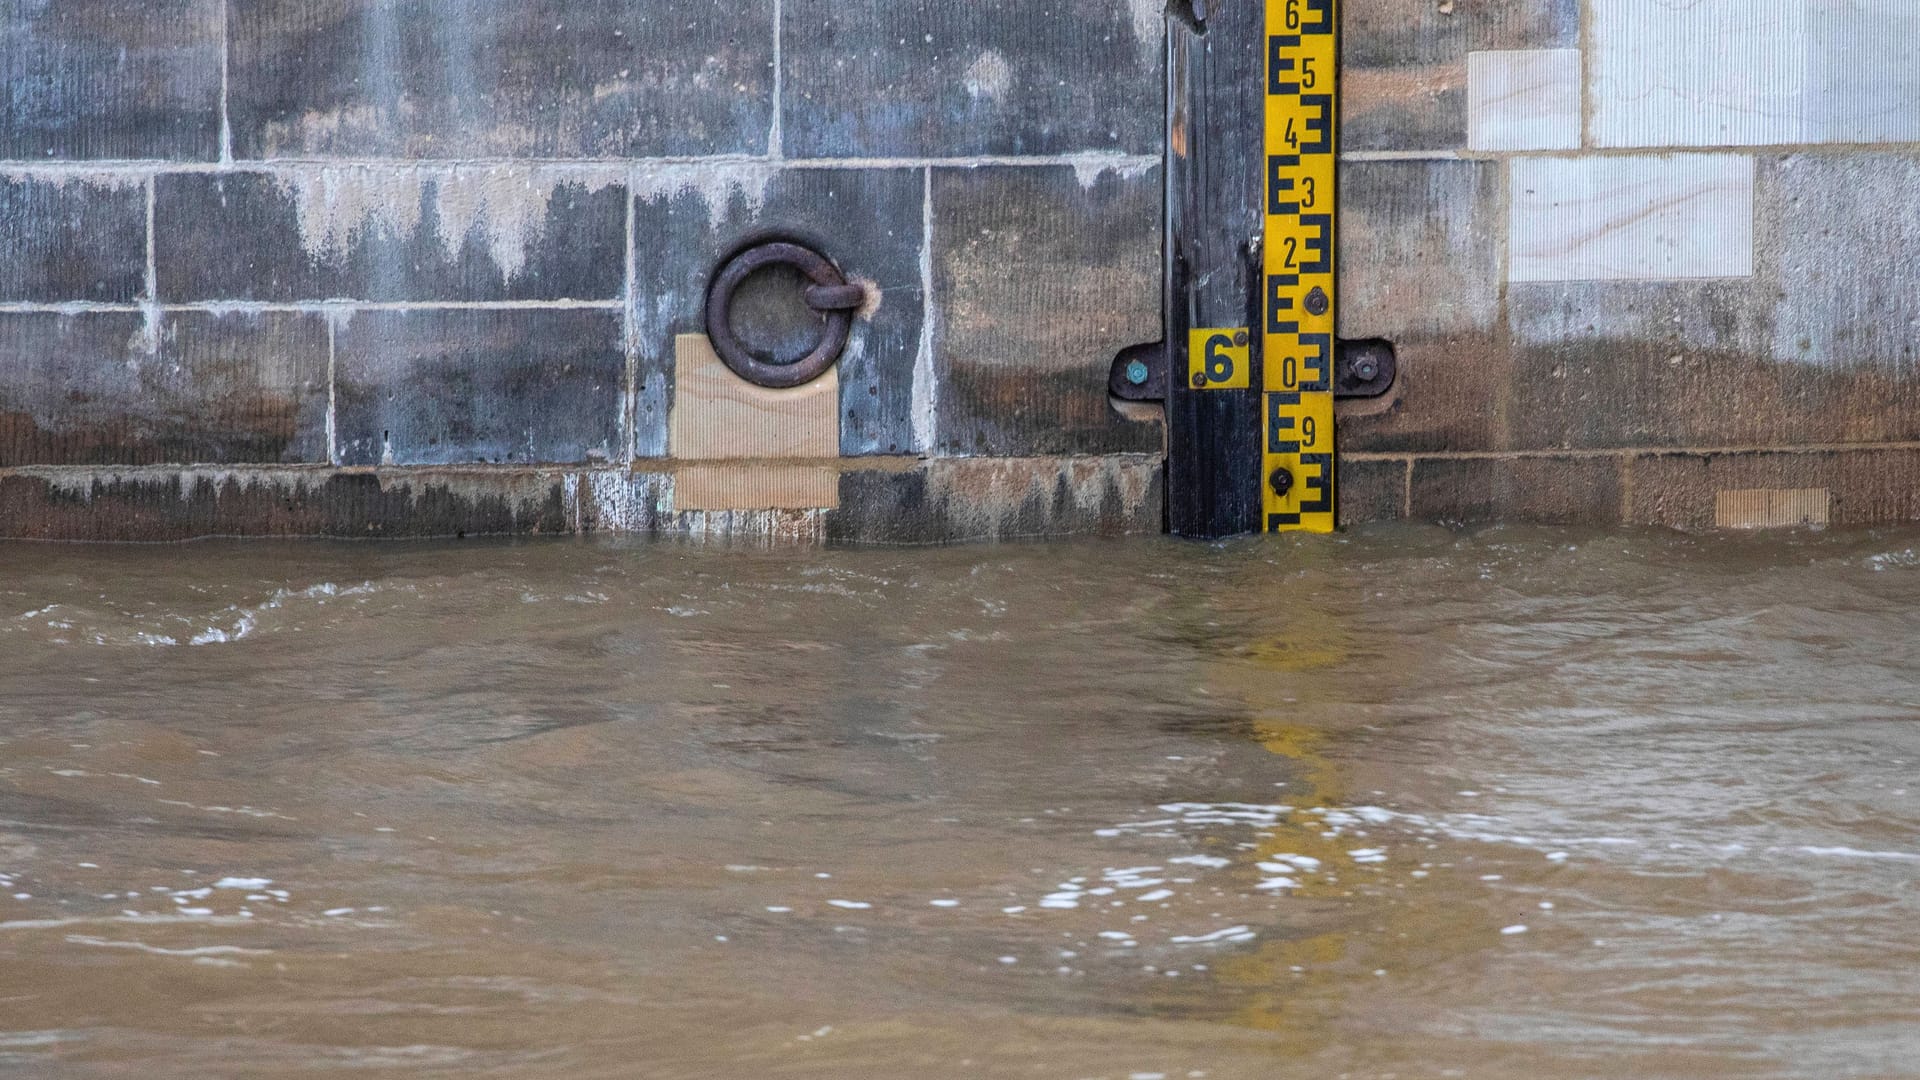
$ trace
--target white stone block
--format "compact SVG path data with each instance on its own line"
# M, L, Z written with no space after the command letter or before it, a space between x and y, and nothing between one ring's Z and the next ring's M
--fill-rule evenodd
M1576 49L1471 52L1468 57L1469 146L1476 150L1546 150L1579 148L1581 141L1582 108L1581 93L1581 52Z
M1807 31L1808 60L1803 140L1809 142L1875 142L1920 141L1920 0L1810 0Z
M1597 145L1612 147L1718 146L1789 143L1800 140L1806 49L1806 0L1592 0L1593 97L1592 136Z
M1920 140L1920 0L1592 0L1592 137L1597 145L1609 147L1677 147Z
M1655 156L1520 158L1510 163L1509 282L1740 277L1752 276L1754 160L1742 154L1676 154Z

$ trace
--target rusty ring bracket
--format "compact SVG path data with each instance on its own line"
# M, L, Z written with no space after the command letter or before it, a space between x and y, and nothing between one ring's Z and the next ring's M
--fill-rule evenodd
M734 373L757 385L779 389L797 387L818 378L839 359L849 340L854 312L866 302L865 288L850 283L829 259L814 250L790 241L772 241L751 246L732 257L716 274L710 286L705 307L707 333L715 352ZM806 305L825 318L821 339L807 356L790 364L771 363L752 355L731 327L731 310L737 289L757 271L782 264L800 270L812 283L805 292Z

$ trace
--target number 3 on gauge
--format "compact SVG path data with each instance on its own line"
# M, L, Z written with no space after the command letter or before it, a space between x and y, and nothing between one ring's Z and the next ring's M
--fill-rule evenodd
M1188 385L1196 390L1245 389L1250 388L1250 332L1245 328L1195 329L1190 332Z

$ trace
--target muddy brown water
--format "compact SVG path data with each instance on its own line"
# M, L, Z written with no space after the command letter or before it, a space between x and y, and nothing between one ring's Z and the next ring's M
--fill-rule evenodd
M724 550L671 543L211 544L152 548L0 547L0 1073L33 1077L388 1076L731 1078L1920 1077L1920 532L1741 537L1394 528L1336 537L1194 546L1161 540L920 550Z

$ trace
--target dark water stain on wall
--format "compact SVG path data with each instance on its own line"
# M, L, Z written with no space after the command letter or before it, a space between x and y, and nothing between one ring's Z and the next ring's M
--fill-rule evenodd
M168 313L151 323L145 314L92 312L80 314L0 313L0 466L35 464L57 465L326 462L328 332L324 316L295 313Z

